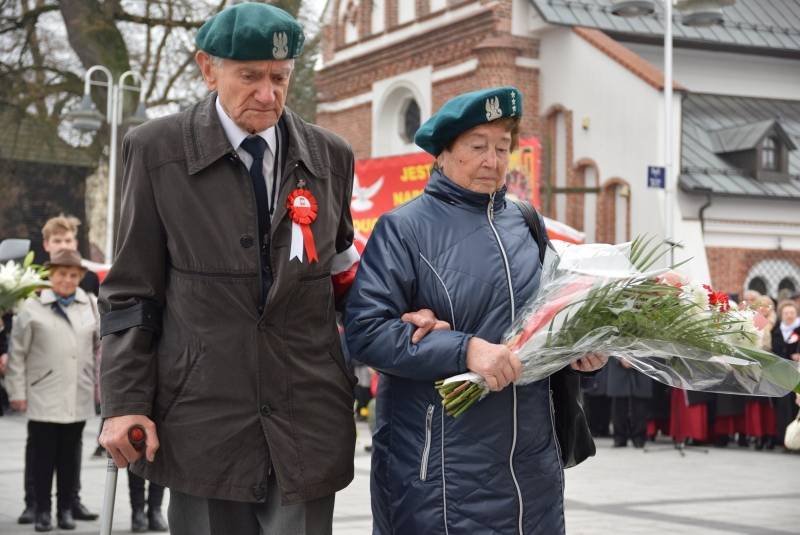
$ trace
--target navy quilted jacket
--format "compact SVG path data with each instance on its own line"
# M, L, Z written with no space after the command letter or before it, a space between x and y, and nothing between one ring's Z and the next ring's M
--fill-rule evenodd
M377 426L374 438L371 483L374 535L497 534L536 534L557 535L563 533L563 472L553 425L552 407L547 380L490 394L457 420L444 414L433 381L466 371L466 346L472 335L497 344L516 313L537 290L540 276L538 248L518 207L505 201L505 189L490 196L465 190L434 170L424 194L381 218L367 245L347 304L346 337L352 356L382 372L377 404ZM432 332L416 345L411 343L413 327L399 320L403 312L431 308L438 318L448 321L453 330Z

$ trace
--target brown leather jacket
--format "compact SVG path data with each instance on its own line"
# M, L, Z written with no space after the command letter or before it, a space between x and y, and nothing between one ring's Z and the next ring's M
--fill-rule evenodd
M265 500L267 478L273 466L285 503L298 503L335 493L352 481L355 432L352 414L352 377L343 358L336 326L331 276L332 259L352 245L353 233L349 208L354 164L352 151L343 140L285 110L279 124L286 141L281 183L269 246L273 280L263 313L259 314L260 275L255 198L247 169L236 156L218 119L214 95L178 114L152 120L127 134L123 144L123 197L115 263L101 288L103 417L141 413L152 417L157 427L161 446L153 463L137 462L134 472L167 487L196 496L252 502ZM319 203L318 217L311 226L320 262L290 261L291 223L284 204L302 178Z

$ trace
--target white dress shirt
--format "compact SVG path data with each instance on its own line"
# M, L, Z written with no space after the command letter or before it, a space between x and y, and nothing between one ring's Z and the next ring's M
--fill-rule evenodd
M253 162L253 158L241 145L242 141L251 135L236 124L228 115L222 107L217 96L215 104L217 112L226 135L231 145L236 151L240 158L249 170ZM263 174L265 179L269 202L273 205L273 169L275 160L277 127L273 126L265 130L254 134L261 137L266 141L267 145L263 160ZM279 169L277 180L277 185L280 185L281 178ZM277 206L278 201L276 199L273 206Z

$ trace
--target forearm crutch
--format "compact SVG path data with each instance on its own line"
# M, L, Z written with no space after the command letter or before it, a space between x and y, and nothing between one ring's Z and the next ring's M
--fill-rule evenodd
M111 535L112 531L113 518L118 469L110 454L107 460L107 470L103 503L101 514L101 526L100 535ZM128 440L136 451L141 451L145 448L146 436L145 428L140 425L135 425L128 429Z

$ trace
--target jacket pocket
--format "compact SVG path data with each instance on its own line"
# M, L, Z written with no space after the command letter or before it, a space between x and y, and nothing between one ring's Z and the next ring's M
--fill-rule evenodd
M315 273L304 275L299 278L299 282L310 282L327 279L331 277L331 272L324 272L322 273Z
M419 479L426 482L428 473L428 465L430 456L432 435L432 430L433 414L435 408L433 404L429 404L427 408L425 422L425 438L421 457Z
M42 381L48 377L53 374L53 369L51 369L48 371L43 375L29 384L31 385L29 386L33 387L37 385L42 382Z
M160 418L164 422L174 407L183 395L186 390L192 376L197 369L198 364L204 353L204 346L200 343L192 343L184 350L188 361L186 370L182 378L169 402L161 413Z

